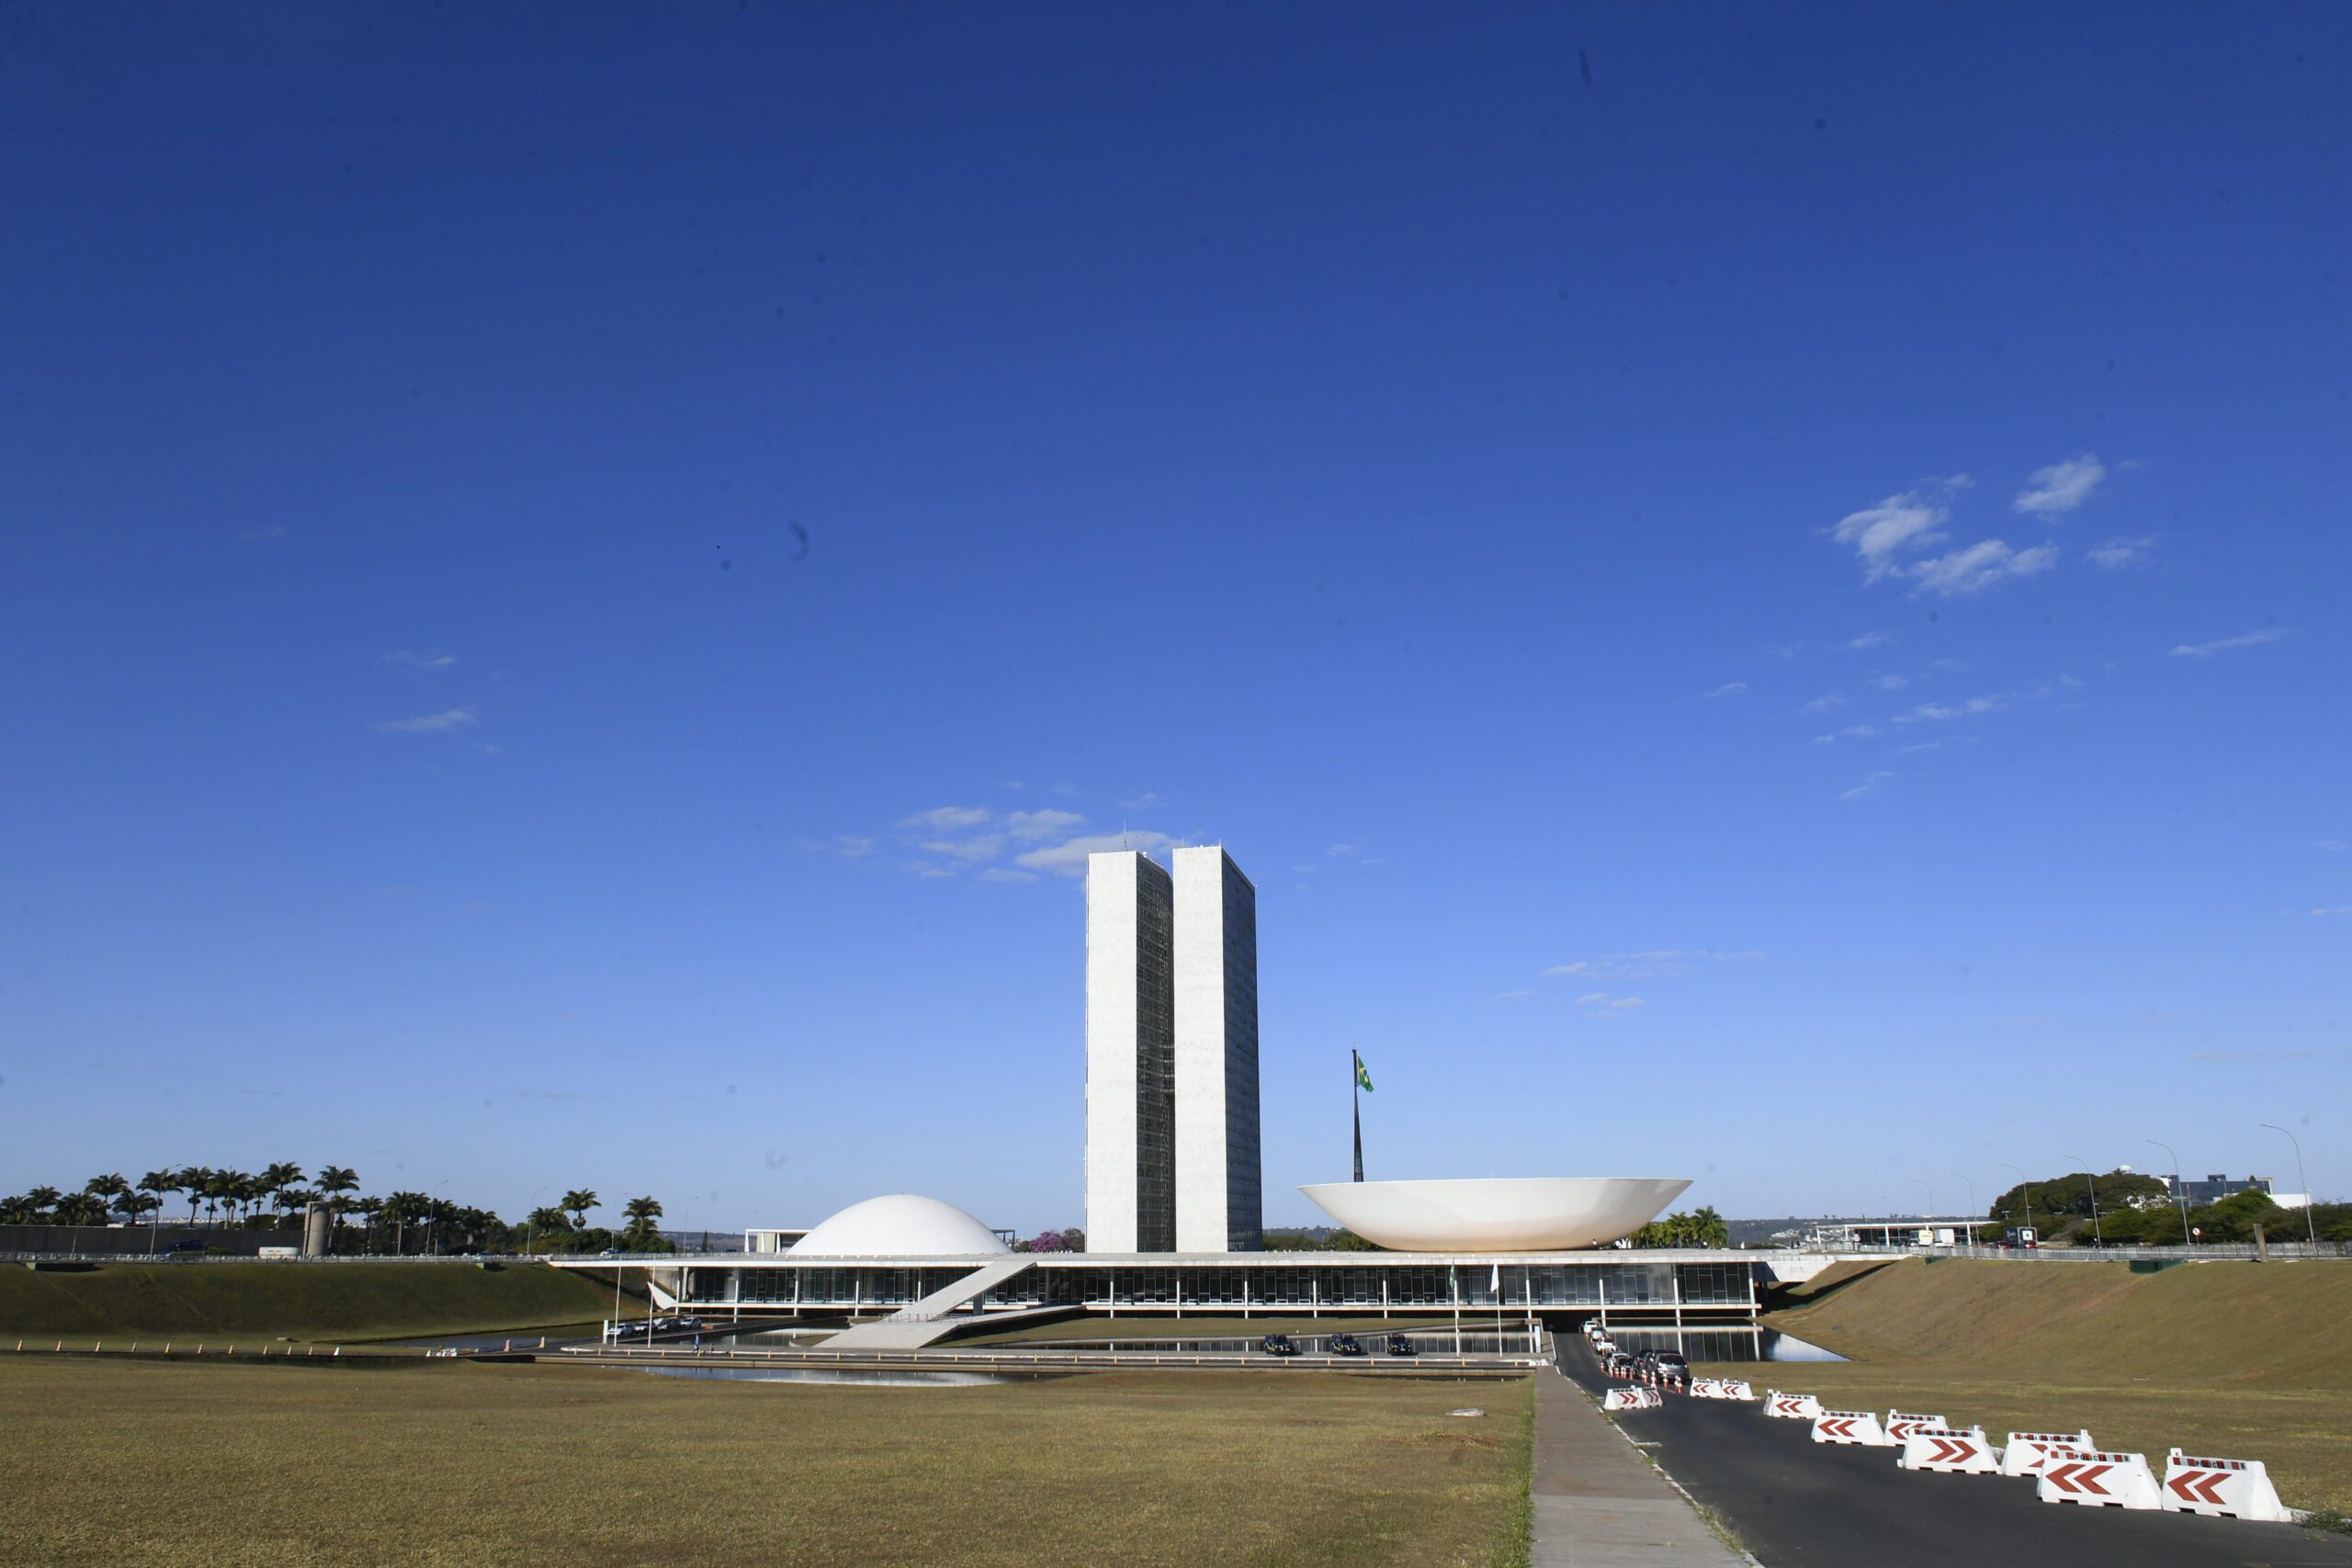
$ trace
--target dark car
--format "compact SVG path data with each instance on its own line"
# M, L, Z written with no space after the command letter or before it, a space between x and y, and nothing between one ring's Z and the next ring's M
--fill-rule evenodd
M1402 1334L1392 1334L1387 1337L1386 1352L1391 1357L1408 1357L1417 1354L1416 1348L1408 1337Z
M1351 1334L1340 1333L1331 1336L1329 1341L1329 1353L1343 1356L1359 1356L1364 1354L1363 1348L1355 1337Z
M1614 1351L1608 1356L1606 1364L1609 1375L1621 1378L1632 1376L1635 1364L1634 1357L1623 1351Z
M1288 1336L1281 1334L1268 1334L1262 1340L1261 1348L1263 1353L1281 1357L1295 1356L1299 1352Z
M1686 1359L1679 1351L1663 1350L1656 1353L1653 1361L1654 1370L1662 1380L1686 1384L1690 1381L1690 1371Z

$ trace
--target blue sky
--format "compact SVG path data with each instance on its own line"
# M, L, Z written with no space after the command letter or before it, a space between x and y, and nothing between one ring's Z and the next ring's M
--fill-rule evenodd
M673 1224L801 1224L877 1190L930 1191L1023 1230L1080 1218L1081 851L1097 835L1225 842L1260 886L1268 1222L1315 1219L1294 1186L1345 1171L1347 1051L1364 1052L1373 1175L1674 1173L1728 1213L1941 1206L2077 1162L2292 1175L2288 1122L2322 1191L2343 1193L2352 904L2345 616L2352 44L2326 7L1396 9L786 7L54 8L12 15L0 66L0 1190L156 1165L298 1162L520 1210L574 1186L662 1196Z

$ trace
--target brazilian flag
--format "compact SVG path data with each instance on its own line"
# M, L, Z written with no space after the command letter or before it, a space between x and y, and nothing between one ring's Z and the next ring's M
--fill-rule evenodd
M1355 1082L1360 1089L1366 1091L1372 1091L1374 1087L1361 1055L1351 1051L1353 1060Z

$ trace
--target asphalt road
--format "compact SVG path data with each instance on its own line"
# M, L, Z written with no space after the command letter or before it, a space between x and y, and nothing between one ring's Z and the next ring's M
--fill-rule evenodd
M1896 1468L1895 1450L1815 1444L1809 1422L1768 1418L1757 1404L1692 1400L1670 1393L1660 1410L1620 1413L1620 1424L1690 1494L1720 1514L1765 1568L1975 1568L1990 1562L2011 1568L2129 1563L2134 1568L2298 1568L2352 1563L2352 1540L2315 1535L2298 1527L2165 1513L2041 1503L2030 1480L1907 1472ZM1596 1393L1610 1385L1580 1337L1565 1333L1556 1337L1563 1371Z

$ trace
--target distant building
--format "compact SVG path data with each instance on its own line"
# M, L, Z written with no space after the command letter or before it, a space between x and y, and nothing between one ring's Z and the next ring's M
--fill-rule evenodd
M2241 1179L2229 1178L2220 1173L2214 1173L2200 1180L2177 1180L2170 1177L2161 1177L2172 1200L2178 1201L2184 1194L2190 1207L2206 1206L2243 1191L2256 1190L2268 1195L2278 1207L2290 1209L2305 1207L2311 1201L2308 1194L2277 1192L2271 1177L2253 1176Z

